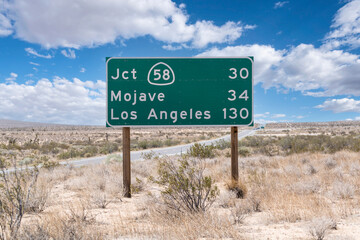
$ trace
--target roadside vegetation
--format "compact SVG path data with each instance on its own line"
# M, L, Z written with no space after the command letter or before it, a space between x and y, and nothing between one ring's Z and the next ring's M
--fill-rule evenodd
M112 129L105 131L100 128L93 128L79 127L79 129L73 128L64 128L64 131L44 128L36 129L22 129L4 130L0 135L0 151L5 153L14 152L27 156L27 161L33 161L35 156L43 156L55 161L67 160L77 158L86 158L101 155L107 155L122 151L122 134L121 130ZM225 130L211 130L206 134L200 130L182 130L177 132L176 136L174 136L172 128L162 130L154 129L136 129L131 132L131 150L133 151L171 146L219 137L225 134Z
M118 154L111 154L103 164L78 168L67 166L58 166L55 161L33 153L31 162L26 149L1 151L0 184L1 239L269 239L356 239L360 233L359 225L360 203L360 160L358 135L289 135L249 136L239 142L239 181L230 181L230 142L221 141L209 146L194 144L189 151L180 156L160 157L151 152L144 157L144 161L132 163L132 199L124 198L122 188L122 161ZM62 148L56 144L52 145L62 149L59 153L71 150L75 146L74 142L67 148ZM25 168L28 171L6 172L6 168ZM42 162L42 168L30 168L30 164ZM14 224L11 219L21 219ZM153 141L150 137L145 140Z

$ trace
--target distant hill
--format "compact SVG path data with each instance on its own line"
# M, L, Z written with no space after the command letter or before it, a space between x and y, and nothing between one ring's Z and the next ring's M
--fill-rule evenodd
M0 128L21 128L40 127L44 127L59 126L63 126L61 125L45 123L31 122L13 120L5 119L0 119Z

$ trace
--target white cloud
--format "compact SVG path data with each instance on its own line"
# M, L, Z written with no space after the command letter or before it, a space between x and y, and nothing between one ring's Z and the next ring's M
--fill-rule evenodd
M323 48L315 48L313 45L301 44L289 50L279 50L267 45L256 45L235 46L227 47L222 49L214 48L199 55L200 56L254 56L254 84L261 83L265 89L273 87L281 89L291 89L303 92L305 95L316 96L330 96L348 94L358 96L360 95L360 82L358 76L360 76L360 60L358 55L351 54L340 50L330 50Z
M184 48L188 48L190 47L185 44L177 44L179 45L167 44L169 45L165 45L161 47L166 50L173 51L179 50Z
M33 55L37 57L49 59L53 58L52 57L50 54L46 55L39 54L38 52L31 48L25 48L25 51L29 54Z
M288 89L292 89L304 92L305 95L318 96L329 96L349 94L354 95L360 95L360 82L357 80L360 73L360 65L359 56L338 50L328 50L321 48L315 48L313 45L301 44L290 50L284 57L276 70L276 74L274 79L268 79L268 85L273 86L279 84Z
M315 107L315 108L319 108L323 110L330 111L335 112L333 113L350 112L360 112L360 101L352 99L347 98L343 98L341 99L337 99L327 100L322 104Z
M75 59L76 57L75 51L71 49L68 49L68 51L64 50L61 51L62 54L66 57L71 59Z
M13 30L12 31L12 26L10 21L5 15L1 13L1 7L0 9L0 37L2 37L7 36L12 34ZM0 3L1 5L1 1Z
M360 116L356 117L355 118L356 121L360 121Z
M360 47L360 0L354 0L349 2L336 13L331 27L335 29L326 36L327 41L321 47L317 48L310 44L300 44L288 50L279 50L267 45L252 45L227 47L222 49L214 48L199 55L202 56L254 56L254 80L255 84L260 83L266 89L275 87L282 91L290 89L300 91L305 95L321 97L327 96L344 95L349 95L360 96L360 60L359 55L353 54L339 50L333 50L346 43L354 45L357 40ZM275 3L279 7L288 1Z
M271 87L272 83L275 73L274 69L278 67L280 63L283 58L285 51L277 51L272 47L268 45L261 45L253 44L255 45L234 46L226 47L222 49L214 48L203 53L197 56L213 56L224 57L229 56L233 57L237 56L241 57L246 56L254 56L254 74L255 72L254 81L255 84L262 82L265 88Z
M325 36L326 44L323 46L330 49L335 49L339 47L344 45L348 45L352 47L352 48L356 48L360 47L360 0L353 0L348 3L338 10L333 20L333 24L330 26L334 29Z
M276 120L274 119L283 118L287 116L284 114L270 114L270 112L264 112L266 113L254 114L255 122L258 123L262 124L267 123L271 123L278 122L289 121L287 120Z
M270 117L273 118L283 118L287 116L284 114L274 114Z
M110 43L115 41L149 35L158 40L168 43L186 43L192 47L202 48L212 43L229 43L239 38L244 30L256 27L230 21L221 26L216 25L210 21L200 20L194 23L189 23L189 17L185 9L185 4L178 5L170 0L145 0L129 1L121 0L117 1L107 0L100 1L96 0L52 0L50 5L48 0L15 0L11 1L7 0L9 4L8 10L14 23L13 27L17 37L26 41L40 44L46 48L52 48L63 47L76 49L84 46L89 47Z
M81 73L83 73L87 70L86 69L82 67L80 70Z
M289 1L278 1L280 2L276 2L274 6L274 9L282 8L285 4L289 3Z
M11 72L10 75L11 76L5 79L5 80L9 82L12 82L16 80L18 76L18 74Z
M242 33L244 28L240 22L236 23L230 21L220 27L216 26L210 21L198 21L195 25L195 34L193 38L193 46L199 48L205 47L210 43L230 43L234 41L240 37Z
M2 117L12 119L20 119L30 121L46 121L52 123L75 124L94 124L105 125L105 108L106 82L98 80L97 82L83 81L75 78L71 81L64 78L56 77L51 81L47 79L41 79L34 85L29 85L13 83L8 84L0 83L0 111Z
M40 66L40 64L33 62L29 62L30 64L36 66Z

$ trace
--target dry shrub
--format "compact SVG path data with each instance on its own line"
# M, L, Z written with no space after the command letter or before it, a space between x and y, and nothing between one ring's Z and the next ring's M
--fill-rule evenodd
M158 168L158 179L154 181L163 187L162 195L164 201L169 208L174 209L181 212L186 211L194 212L205 211L211 206L219 194L219 190L210 176L204 176L205 167L205 163L203 159L191 158L185 157L183 158L178 158L174 160L166 159L160 160Z
M236 201L237 197L235 192L231 191L224 191L222 192L221 192L218 198L218 205L223 208L229 208L235 206Z
M327 234L330 229L336 229L336 223L333 219L325 217L321 217L323 218L317 218L312 221L310 226L309 227L309 232L315 240L323 240Z
M245 196L247 192L247 188L243 182L244 181L237 180L239 181L234 180L230 180L232 181L227 182L226 187L228 190L235 193L237 198L239 198L243 199Z
M26 207L26 212L31 212L38 213L44 211L45 208L48 200L54 183L52 179L48 174L49 170L45 170L40 173L37 181L35 185L33 190L30 194L28 203Z
M337 161L332 157L327 158L324 162L325 166L326 169L330 169L334 168L337 164Z
M204 159L205 158L211 158L215 157L215 146L213 145L207 145L203 144L195 143L189 149L187 154L191 157L200 158Z
M104 191L100 190L95 190L90 193L90 200L92 204L99 208L103 208L104 209L111 203L111 199L108 194Z
M353 198L355 191L355 189L353 185L349 183L340 181L335 181L333 184L333 194L337 197L342 199L346 199Z
M243 220L253 211L252 206L249 205L249 202L244 201L240 201L236 203L234 208L232 210L231 208L231 213L234 219L234 223L237 224L243 223Z
M248 201L252 210L252 211L257 212L261 212L262 203L264 196L260 191L254 191L250 193L247 198Z
M319 171L311 164L306 164L304 167L303 171L305 175L313 175L317 173Z
M350 174L354 176L360 176L360 163L358 162L354 162L350 164L349 169Z
M36 167L23 169L18 167L16 156L12 155L10 160L0 157L0 239L17 239L18 234L22 219L26 211L29 200L37 181L39 172ZM12 169L8 168L11 165Z
M151 234L145 232L146 236L141 233L142 229L137 229L137 231L142 238L138 236L139 239L151 239L151 237L158 239L225 239L242 239L240 233L235 227L231 218L222 216L207 212L201 212L189 214L190 213L181 213L177 212L173 214L174 212L167 213L159 210L159 205L148 204L155 207L150 207L149 222L151 225L147 225L146 229L151 229ZM139 226L132 226L135 228L139 228ZM155 197L152 201L156 201ZM167 208L163 208L164 209L170 210Z
M299 182L295 183L290 186L290 189L297 194L301 195L304 194L310 194L317 193L319 192L321 188L321 184L319 180L315 179L311 179L311 180Z
M105 235L102 231L99 231L98 224L95 220L95 216L91 213L88 207L82 203L79 203L68 207L70 208L65 212L60 212L48 213L39 217L39 219L32 223L25 226L22 230L21 235L21 239L50 239L59 240L82 239L104 239Z

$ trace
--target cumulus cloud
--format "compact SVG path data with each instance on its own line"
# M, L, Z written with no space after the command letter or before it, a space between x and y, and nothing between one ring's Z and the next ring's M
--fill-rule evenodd
M267 45L256 45L232 46L221 49L214 48L199 55L200 56L255 56L254 61L254 84L261 83L265 89L273 87L280 89L291 89L303 92L305 95L316 96L330 96L348 94L360 96L360 83L359 79L360 73L360 60L358 55L351 54L340 50L330 50L323 48L316 48L312 45L306 44L301 44L288 50L277 50L271 46Z
M253 44L255 45L232 46L226 47L222 49L213 48L198 55L199 57L204 56L232 57L241 56L239 57L250 56L254 56L254 74L255 72L254 80L254 84L262 82L264 87L267 88L271 87L273 83L274 77L276 73L274 69L279 67L280 62L283 58L286 51L282 50L276 50L272 47L268 45L263 45Z
M8 84L0 83L0 110L2 117L12 119L18 119L30 121L45 121L51 123L74 124L84 124L89 125L94 124L101 125L105 125L105 108L106 82L98 80L97 82L87 81L82 81L76 78L72 81L64 78L56 77L51 81L48 79L41 79L34 85L30 85L18 84L13 82Z
M71 59L75 59L76 57L75 51L71 49L67 49L69 50L62 50L61 53L66 57Z
M286 88L304 92L304 94L314 96L330 96L347 94L356 95L356 96L360 95L360 82L357 80L360 73L360 65L359 56L339 50L327 50L320 48L316 48L312 45L305 44L301 44L292 49L285 55L276 71L275 81L270 84L274 85L279 83Z
M33 55L37 57L49 59L53 58L52 57L50 54L44 55L40 54L32 48L25 48L25 51L29 54Z
M214 48L199 55L200 56L255 56L254 69L255 74L254 79L255 84L261 83L263 88L267 89L273 87L283 91L290 89L300 91L305 95L320 97L342 95L349 95L360 96L360 60L359 55L349 53L342 50L337 50L337 47L346 43L355 46L357 40L360 47L360 0L353 0L344 5L335 15L332 26L333 30L326 37L327 41L321 46L317 48L310 44L300 44L289 49L283 50L276 49L268 45L256 45L234 46L226 47L222 49ZM277 2L278 6L286 2Z
M10 21L5 15L1 13L1 8L0 10L0 37L2 37L6 36L11 35L13 31L12 29L12 25ZM1 5L1 0L0 3Z
M348 3L338 10L333 20L331 27L333 30L327 34L325 47L332 49L335 49L344 45L348 45L352 47L352 48L356 48L360 47L360 0L353 0Z
M94 0L54 0L50 2L46 0L15 0L11 1L7 0L8 4L8 10L12 19L15 35L19 38L29 42L41 44L44 48L52 48L63 47L70 48L91 47L113 42L117 39L129 39L149 35L158 40L168 43L186 43L195 48L202 48L212 43L226 43L231 42L239 38L244 30L253 28L253 26L230 21L221 26L216 25L210 21L200 20L194 23L189 23L189 17L186 12L184 3L177 6L172 0L140 0L120 1L106 0L102 1Z
M360 112L360 101L358 100L347 98L344 98L340 99L335 99L327 100L322 104L315 107L315 108L319 108L323 110L330 111L335 112L333 113L350 112Z

